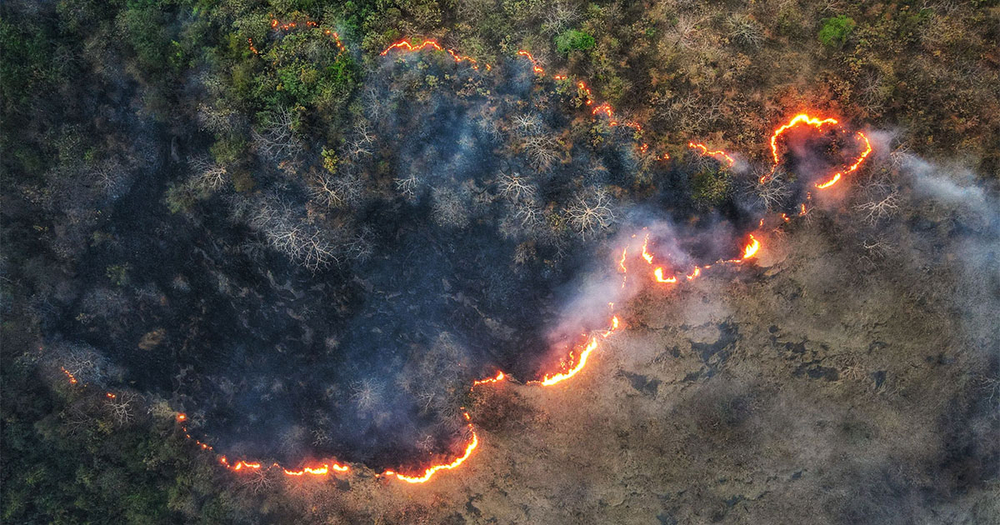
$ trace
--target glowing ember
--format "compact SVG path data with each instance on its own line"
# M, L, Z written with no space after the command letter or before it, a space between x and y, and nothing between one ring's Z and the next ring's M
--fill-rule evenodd
M64 367L60 367L62 371L67 377L71 385L72 384L76 384L77 380L74 375L65 368Z

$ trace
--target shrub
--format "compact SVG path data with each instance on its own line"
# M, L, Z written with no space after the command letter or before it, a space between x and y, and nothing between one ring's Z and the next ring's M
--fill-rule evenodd
M595 44L594 38L585 32L578 30L572 29L564 32L557 36L555 42L559 53L566 54L573 50L587 50L593 48Z
M829 47L837 47L841 46L845 43L848 36L856 26L856 22L851 18L844 15L839 16L823 20L823 25L819 32L818 37L823 44Z

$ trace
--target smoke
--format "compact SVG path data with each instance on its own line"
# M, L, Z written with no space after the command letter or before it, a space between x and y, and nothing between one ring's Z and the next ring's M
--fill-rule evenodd
M256 187L233 191L234 174L193 151L192 160L163 166L171 183L113 187L116 211L104 220L116 238L81 256L79 265L97 275L49 323L49 338L96 350L117 372L97 378L76 364L81 352L67 352L64 361L93 383L109 389L125 387L168 399L176 410L185 413L188 432L225 455L294 464L310 459L362 460L374 468L397 468L449 453L464 438L463 397L472 381L502 370L523 382L547 375L592 331L607 329L612 304L623 305L643 290L644 278L619 274L615 265L624 247L638 255L644 242L669 274L687 272L696 264L738 256L738 233L755 225L754 207L740 200L719 161L692 153L684 163L661 164L639 147L632 129L592 116L576 88L537 80L523 61L496 65L490 76L429 52L384 59L357 96L359 111L341 146L319 158L290 130L307 117L297 109L276 110L263 119L246 140L255 156L248 162ZM699 176L709 190L700 202L691 200L690 183Z

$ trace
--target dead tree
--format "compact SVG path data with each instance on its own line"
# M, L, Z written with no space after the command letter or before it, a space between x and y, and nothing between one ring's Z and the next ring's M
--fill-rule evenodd
M568 221L572 229L585 238L590 235L608 228L613 224L615 217L612 207L612 200L605 190L597 189L586 194L577 196L572 203L566 210Z
M523 177L516 173L512 174L502 174L498 179L497 186L500 196L512 203L516 203L522 201L533 201L537 193L537 186L527 177Z
M227 171L225 167L214 162L204 155L188 158L189 165L193 173L192 182L201 189L206 191L213 192L223 188L227 180Z
M522 146L529 160L532 164L534 168L540 171L547 171L558 159L558 150L559 144L554 138L546 135L530 136L522 140Z
M329 208L345 208L356 204L360 199L363 193L361 179L351 173L338 176L325 172L316 176L308 187L308 191L311 198Z
M125 426L133 421L137 410L141 404L142 398L134 392L125 391L123 392L106 394L108 398L108 412L117 426Z
M296 116L291 109L280 107L271 112L262 124L260 132L256 129L251 131L254 150L261 157L274 162L279 162L294 157L302 149L302 144L296 137L294 131L297 121Z

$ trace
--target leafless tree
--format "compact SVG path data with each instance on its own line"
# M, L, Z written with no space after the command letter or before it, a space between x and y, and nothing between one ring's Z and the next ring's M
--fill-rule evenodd
M790 187L785 179L785 173L780 169L776 170L772 173L771 168L762 168L754 172L756 182L753 188L756 195L763 203L768 210L779 209L786 203L786 199L791 195Z
M251 494L257 495L270 490L274 483L274 478L271 474L272 469L263 468L257 469L242 469L237 475L240 485Z
M764 41L764 34L760 25L751 17L743 13L738 13L730 16L728 20L729 30L729 37L732 42L747 49L758 49Z
M531 113L525 113L513 116L513 128L518 136L524 137L536 135L542 130L541 120L537 114Z
M515 203L523 200L530 201L534 199L537 193L537 187L530 178L517 173L505 174L500 175L498 179L497 184L500 196L510 202Z
M602 189L594 189L582 195L578 195L566 210L568 220L572 229L584 237L610 227L616 217L612 209L612 198Z
M541 224L543 216L543 209L533 200L523 200L518 202L514 207L514 216L524 230L532 230Z
M676 37L675 44L687 48L693 47L696 43L697 35L699 31L699 25L707 19L704 17L697 17L693 15L683 14L678 20L673 30Z
M362 182L358 176L350 173L346 173L338 176L323 171L314 178L308 189L311 198L329 208L346 208L358 203L363 193Z
M297 120L295 113L290 108L280 107L270 113L262 123L260 132L256 129L251 131L253 147L258 155L273 162L279 162L293 157L302 149L302 143L296 138L294 130Z
M108 410L113 420L118 426L122 426L126 425L134 420L136 411L141 404L142 399L137 393L127 391L116 393L108 393Z
M397 177L394 182L397 190L402 196L408 200L414 199L416 195L416 189L418 184L418 180L416 176L411 174L406 177Z
M558 152L559 144L553 137L546 135L539 135L525 138L522 142L522 146L533 166L540 171L546 171L554 163L558 160Z
M580 17L574 7L564 2L557 2L548 9L545 19L542 25L542 31L548 34L558 34L571 25Z
M365 412L373 410L381 401L381 392L374 379L366 378L353 384L352 393L350 398L357 408L361 411Z
M881 196L871 198L855 206L855 209L863 213L864 221L869 224L874 225L881 221L894 215L898 212L899 204L898 191L894 189L887 189L882 192Z
M282 253L311 271L315 272L327 267L331 264L340 262L342 252L334 238L305 219L295 217L288 205L273 199L260 199L250 210L242 209L236 211L237 217L244 216L248 225L262 234L272 248Z
M113 368L104 357L88 345L80 344L61 344L53 347L54 351L62 354L58 361L68 377L72 377L81 385L94 383L99 384L109 377L115 375Z
M227 181L227 171L225 167L214 162L207 156L202 155L188 158L188 163L193 173L193 182L200 188L212 192L216 191L224 187Z

